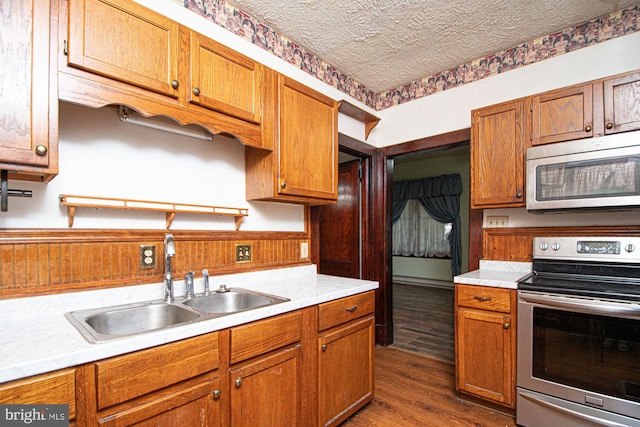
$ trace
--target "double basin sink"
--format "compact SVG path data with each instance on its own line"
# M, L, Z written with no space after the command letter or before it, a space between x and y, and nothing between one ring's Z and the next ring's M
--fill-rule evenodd
M69 312L64 315L78 329L86 340L93 343L97 343L153 331L196 322L289 301L285 298L237 288L220 288L224 291L214 291L209 294L200 294L195 297L171 303L160 300Z

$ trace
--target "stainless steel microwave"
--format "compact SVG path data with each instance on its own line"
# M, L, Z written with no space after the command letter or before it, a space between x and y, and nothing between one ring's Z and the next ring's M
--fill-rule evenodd
M564 209L599 208L618 209L640 207L640 131L609 135L602 137L550 144L528 148L526 158L526 206L529 211L547 211Z

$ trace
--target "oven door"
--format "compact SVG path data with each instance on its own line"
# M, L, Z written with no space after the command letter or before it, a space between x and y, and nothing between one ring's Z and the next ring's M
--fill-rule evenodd
M518 354L517 358L518 414L518 424L527 426L548 425L601 425L614 426L627 425L640 426L640 304L519 291L518 312ZM556 418L546 420L544 414L557 414Z

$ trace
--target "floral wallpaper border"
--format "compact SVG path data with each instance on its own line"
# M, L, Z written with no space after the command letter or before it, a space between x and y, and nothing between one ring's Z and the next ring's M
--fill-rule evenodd
M518 45L426 77L391 90L376 94L330 65L308 52L293 41L283 36L244 12L228 4L223 0L183 0L186 8L206 18L222 27L283 59L331 86L376 110L381 110L514 69L529 65L553 57L638 31L638 21L640 14L640 5L618 11L564 30Z

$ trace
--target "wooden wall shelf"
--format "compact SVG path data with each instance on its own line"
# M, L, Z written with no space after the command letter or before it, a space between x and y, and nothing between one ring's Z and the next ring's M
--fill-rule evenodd
M338 102L339 108L339 112L355 119L364 123L365 125L365 141L367 140L370 133L380 121L380 118L344 100Z
M236 208L164 202L135 200L111 198L88 196L66 195L63 194L59 196L60 204L67 207L68 211L68 226L72 228L75 214L76 207L97 208L103 208L125 210L130 210L166 212L166 228L169 229L172 223L176 213L201 214L231 216L235 217L235 229L238 230L242 222L244 217L248 215L248 208Z

